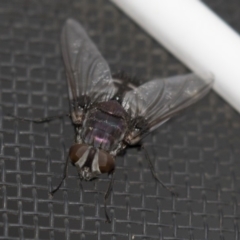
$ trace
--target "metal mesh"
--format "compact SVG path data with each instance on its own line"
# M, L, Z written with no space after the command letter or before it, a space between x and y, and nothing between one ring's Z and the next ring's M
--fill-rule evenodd
M48 192L59 183L62 175L62 169L68 147L72 144L74 138L72 126L68 118L41 125L13 120L7 114L9 113L25 117L42 117L68 111L68 104L64 71L60 50L59 35L65 18L72 17L81 22L109 63L112 71L125 70L128 74L139 77L140 81L151 79L156 76L168 76L188 72L186 68L107 0L78 0L74 1L56 0L1 0L0 5L0 187L0 239L138 239L239 239L239 195L240 117L232 108L213 92L200 102L163 126L148 137L145 142L160 178L169 186L174 186L180 197L173 197L153 180L147 164L141 151L137 149L129 149L126 155L118 157L114 187L109 200L108 210L112 220L112 224L105 224L103 197L108 184L108 177L103 175L98 181L85 182L80 185L75 168L69 166L69 176L64 185L55 195L53 199L49 198ZM240 32L240 3L233 0L225 1L205 0L213 8L236 29Z

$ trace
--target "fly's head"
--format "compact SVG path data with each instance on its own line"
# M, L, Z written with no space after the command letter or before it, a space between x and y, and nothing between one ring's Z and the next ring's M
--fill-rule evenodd
M80 178L87 181L91 180L98 177L100 174L113 172L115 167L115 162L113 156L112 156L107 152L100 149L97 149L89 145L83 143L81 144L75 144L70 148L69 152L69 156L73 165L77 168Z

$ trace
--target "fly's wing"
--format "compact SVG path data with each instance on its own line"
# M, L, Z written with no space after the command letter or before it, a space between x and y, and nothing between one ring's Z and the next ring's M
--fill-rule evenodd
M114 84L112 80L111 73L108 65L104 58L103 58L95 45L91 40L81 25L76 21L72 19L68 19L65 24L62 31L61 40L62 52L66 70L70 102L74 112L78 107L83 108L90 103L94 103L96 101L104 101L109 99L113 96L116 91Z
M126 93L122 104L126 111L128 111L132 119L136 119L136 127L138 124L138 119L145 119L145 126L132 134L132 142L138 141L148 132L153 130L165 122L175 114L189 106L197 101L207 94L211 88L213 81L212 75L207 75L201 78L195 74L187 74L185 75L181 75L164 79L158 79L148 82L133 90Z

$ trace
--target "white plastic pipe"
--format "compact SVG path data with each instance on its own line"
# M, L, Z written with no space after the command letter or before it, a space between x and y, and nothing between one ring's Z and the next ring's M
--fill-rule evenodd
M195 0L111 0L117 5L159 42L163 45L173 54L190 68L194 72L199 73L206 72L210 72L214 75L215 81L214 86L214 90L222 96L227 101L240 112L240 36L205 5L201 1Z

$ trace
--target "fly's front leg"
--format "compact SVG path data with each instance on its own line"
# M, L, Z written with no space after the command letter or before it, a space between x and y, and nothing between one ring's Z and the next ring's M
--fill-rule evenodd
M49 193L50 196L53 197L54 193L58 191L66 177L67 177L68 168L68 164L70 159L69 160L69 156L68 156L66 161L65 162L65 163L63 171L63 175L60 182L56 188L50 192Z
M32 118L34 119L28 118L24 118L12 115L8 115L11 117L17 120L30 122L37 123L44 123L52 121L56 119L59 119L67 116L70 117L70 115L65 113L64 114L54 115L56 116L51 116L43 118Z
M107 200L112 190L112 188L114 181L114 172L110 174L111 179L110 180L107 191L106 192L104 198L104 208L106 220L106 222L111 223L111 221L108 215L107 210Z

